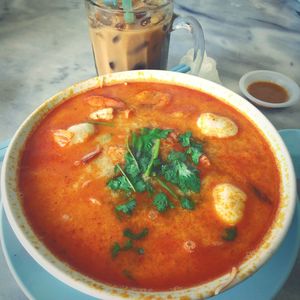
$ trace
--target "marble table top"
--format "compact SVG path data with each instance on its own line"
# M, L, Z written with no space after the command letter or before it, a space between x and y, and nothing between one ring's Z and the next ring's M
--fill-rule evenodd
M62 89L74 83L96 75L88 33L87 24L83 1L77 0L62 1L58 0L0 0L0 141L11 137L27 115L46 99ZM241 76L246 72L257 69L265 69L282 72L300 83L300 3L295 0L211 0L207 1L193 0L176 0L175 11L180 15L192 15L200 21L205 33L207 54L216 60L220 78L223 85L240 94L238 83ZM290 128L300 128L300 102L296 105L288 108L272 110L260 109L277 129ZM0 299L20 300L26 299L12 277L0 249ZM300 257L298 257L294 270L276 299L295 300L300 298ZM174 64L192 45L192 41L187 38L182 39L179 32L171 37L170 65Z

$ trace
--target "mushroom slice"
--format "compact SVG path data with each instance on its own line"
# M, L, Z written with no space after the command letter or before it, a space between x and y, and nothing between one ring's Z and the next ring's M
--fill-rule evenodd
M199 117L197 121L197 125L202 133L203 134L210 137L226 138L229 137L236 135L238 132L238 128L236 124L230 119L216 114L210 113L202 113Z
M73 135L71 139L70 144L76 144L85 142L90 136L94 134L95 130L94 126L93 124L85 123L79 123L68 128L67 131L71 132Z
M246 194L242 190L231 184L225 183L216 185L214 189L213 188L213 193L214 207L218 216L222 221L231 226L235 225L242 219L245 207L246 198L247 198Z
M105 108L95 111L89 115L89 118L93 120L109 120L113 119L113 108Z

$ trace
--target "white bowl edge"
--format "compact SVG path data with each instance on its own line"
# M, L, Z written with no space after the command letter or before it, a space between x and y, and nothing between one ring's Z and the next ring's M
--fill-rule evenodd
M17 199L17 193L14 194L9 183L9 175L12 180L17 175L8 167L17 166L18 161L12 162L11 154L17 160L20 147L31 130L30 126L41 118L41 111L45 109L45 115L50 104L56 100L60 102L68 94L98 86L120 82L137 81L154 81L179 85L206 92L235 107L238 111L251 116L250 120L258 122L265 128L261 131L274 151L280 150L282 156L276 157L280 164L280 172L285 174L282 189L282 193L289 195L293 203L282 202L283 223L272 230L265 240L266 244L277 235L277 240L273 241L271 249L258 251L254 256L240 266L238 275L235 283L246 277L264 263L277 248L286 233L292 218L295 205L296 189L292 163L287 150L279 135L273 126L256 108L241 97L225 88L209 81L185 74L163 71L147 70L149 71L132 71L113 74L98 78L93 78L75 85L53 96L28 117L15 134L3 163L2 171L1 190L4 195L3 199L10 197L10 201L3 201L4 208L11 226L24 247L46 270L65 283L78 289L83 292L96 297L100 296L104 299L122 299L125 290L100 284L94 289L87 281L96 285L99 284L72 270L57 259L37 240L38 251L28 239L37 239L23 215L17 218L16 211L20 213L22 208ZM200 292L198 286L173 292L175 300L187 294L194 299L210 296L215 288L227 279L227 274L211 282ZM145 292L127 291L132 296L138 297L142 294L155 296L165 297L172 292ZM116 290L115 294L111 294L111 290ZM85 278L82 283L77 281ZM33 122L34 116L38 119ZM71 271L75 277L70 276ZM284 229L279 228L282 224ZM239 105L235 106L237 101Z

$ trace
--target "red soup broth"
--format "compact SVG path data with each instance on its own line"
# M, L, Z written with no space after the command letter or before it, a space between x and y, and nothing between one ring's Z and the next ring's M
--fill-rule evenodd
M244 115L210 95L182 87L155 83L128 83L98 88L72 97L51 111L36 127L27 140L20 160L19 177L19 187L25 213L35 232L52 253L78 271L94 279L111 285L153 290L164 290L189 287L209 281L238 267L249 254L259 246L273 221L279 202L279 173L274 156L269 146L259 131ZM132 194L137 203L132 215L116 214L115 207L127 201L124 192L112 191L106 183L115 176L114 169L116 162L124 166L123 155L126 151L126 142L129 134L144 127L171 129L178 135L190 130L194 138L203 143L203 150L210 164L199 165L201 184L200 192L189 195L196 204L194 211L182 209L178 201L156 184L152 185L156 191L152 195L146 192ZM100 95L120 100L126 105L114 109L113 119L105 122L113 123L113 127L95 125L95 133L82 143L61 147L55 141L52 134L59 129L66 129L75 124L86 122L93 111L100 109L90 104L92 97ZM212 190L218 183L230 183L240 188L247 196L243 217L235 226L236 236L232 241L224 240L224 229L229 227L217 214L213 204ZM238 126L238 133L234 136L226 138L209 137L202 134L197 126L199 114L209 112L229 118ZM113 258L112 247L117 241L122 248L129 239L122 234L127 227L136 233L147 227L148 235L133 242L132 249L121 251ZM151 203L156 192L164 191L176 207L161 213ZM161 142L160 156L171 146L182 151L174 136ZM79 160L96 149L100 152L85 163ZM135 97L140 91L150 91L152 96L141 100ZM168 96L166 101L165 97L155 95L158 91ZM136 248L143 248L143 253L138 254Z

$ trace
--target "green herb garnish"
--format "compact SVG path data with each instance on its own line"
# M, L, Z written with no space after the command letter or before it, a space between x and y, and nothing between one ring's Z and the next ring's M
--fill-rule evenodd
M132 189L131 185L128 182L128 181L125 176L119 176L109 180L110 181L106 184L113 190L122 190L128 192L130 192Z
M202 145L192 138L192 133L189 131L178 137L182 146L187 147L186 152L175 151L171 151L168 156L167 161L162 161L159 154L160 153L161 139L165 139L172 130L156 128L143 128L136 132L132 133L130 138L128 138L126 143L127 149L125 156L125 163L123 169L118 163L114 170L122 173L118 176L108 181L108 186L113 190L118 190L123 191L130 195L133 192L141 193L147 191L152 196L155 191L152 178L166 191L175 199L180 201L181 207L188 210L193 210L196 204L188 198L179 196L176 189L174 191L174 186L181 190L182 193L200 192L200 177L199 171L194 164L198 162L199 158L202 153ZM163 212L170 208L174 208L174 205L163 192L158 192L152 202L159 212ZM116 207L116 211L130 215L135 207L137 203L132 201L127 202Z
M140 170L135 161L129 153L128 152L125 156L125 166L124 168L127 175L132 181L133 182L135 178L139 175L140 171Z
M128 152L133 160L135 164L138 171L140 170L139 167L138 163L130 148L129 144L129 140L127 137L126 145Z
M121 245L120 247L119 243L115 242L113 246L112 247L111 252L112 258L114 258L118 255L121 250Z
M124 245L122 248L118 242L115 242L111 249L111 252L112 258L116 258L120 251L127 251L133 248L133 245L132 240L128 240Z
M203 153L203 150L202 143L197 142L193 139L192 138L192 133L191 131L187 131L187 132L181 135L180 135L178 139L182 146L184 147L188 147L186 151L186 154L190 155L191 159L194 164L198 165L199 161L200 158Z
M140 136L133 132L131 140L131 146L127 140L127 149L128 151L125 156L125 162L124 171L117 163L116 169L120 171L123 176L119 176L112 179L108 182L108 186L113 190L120 190L128 192L132 190L135 192L143 192L145 191L152 192L153 189L150 183L145 181L151 174L152 170L155 166L160 165L158 158L160 142L160 138L166 138L171 131L172 130L164 130L156 128L155 129L143 128L141 131Z
M140 168L139 169L138 164L131 154L128 152L125 156L125 171L129 179L137 192L143 192L147 190L151 189L148 183L144 181L143 177L142 179Z
M154 144L155 140L159 139L163 139L167 137L168 135L172 130L165 130L157 128L150 129L148 128L142 128L140 131L140 135L134 134L132 138L132 145L133 147L136 151L136 157L139 161L140 160L144 157L151 158L151 151ZM149 159L144 167L143 173L144 172L145 172L147 167L149 163Z
M133 245L133 244L132 240L128 240L124 245L122 248L122 250L126 251L130 249L132 249Z
M124 276L128 278L130 280L134 280L134 278L132 274L129 270L125 269L122 271L122 272Z
M151 158L146 170L144 174L143 173L143 178L147 179L149 177L153 167L154 161L158 158L160 145L160 139L156 139L152 148Z
M137 233L136 234L132 232L129 228L128 228L124 230L123 233L124 236L129 238L130 239L134 240L138 240L143 238L147 236L149 231L148 230L147 228L144 228L141 232Z
M116 206L115 210L119 212L123 212L125 214L131 215L136 206L136 200L134 199L132 199L127 202Z
M179 198L175 192L164 182L159 178L157 176L156 179L157 181L161 186L162 187L170 193L175 199L179 200Z
M185 193L191 191L196 192L200 192L200 183L199 170L193 166L187 163L183 153L182 152L172 151L168 157L168 163L162 166L162 173L166 180L177 186L181 191Z
M136 191L133 185L130 180L126 174L120 166L118 163L117 165L116 165L125 178L128 183L133 191L136 192Z
M123 191L129 198L133 193L149 192L151 196L155 192L153 204L160 213L163 213L169 209L176 207L169 198L170 196L179 201L182 208L188 210L195 210L195 202L186 195L191 193L200 191L200 173L196 166L202 153L202 144L193 139L190 131L180 135L178 139L181 145L185 148L185 152L175 151L171 151L168 156L166 161L163 161L160 156L161 139L165 139L172 130L156 128L143 128L136 132L132 133L130 139L128 138L126 143L127 151L123 168L118 163L115 167L115 172L117 176L109 180L107 184L109 188L115 191ZM128 239L122 247L118 242L114 243L111 250L111 254L114 259L118 255L120 251L133 251L142 256L146 251L141 247L135 247L135 241L145 238L148 234L148 229L146 228L137 233L128 228L125 228L122 235ZM119 211L130 216L138 204L136 199L132 198L126 202L117 205L115 209L118 217ZM225 229L223 239L230 241L236 237L237 232L235 227ZM166 192L154 191L157 184ZM123 275L129 277L127 270L123 270ZM180 196L178 189L185 194Z
M178 137L178 139L180 143L183 147L186 147L190 146L191 141L190 140L192 136L192 132L190 131L188 131Z
M181 206L183 209L190 210L194 210L195 208L195 202L192 200L186 197L185 197L180 200Z
M149 231L148 228L145 228L138 233L134 233L128 228L123 231L123 236L128 238L128 239L122 247L118 242L114 243L111 249L111 254L113 259L114 258L118 255L120 251L125 251L132 250L136 252L137 254L142 255L145 253L144 248L139 247L135 248L133 247L134 245L133 244L135 240L139 240L145 238L148 234Z
M170 201L165 193L161 192L156 195L153 201L153 204L160 213L161 211L161 213L166 211L170 208L175 208L174 204Z
M193 146L189 147L186 151L187 154L190 154L192 160L194 164L198 165L199 161L200 158L203 153L202 148L202 144L194 142L193 141Z
M223 232L222 238L227 241L232 241L236 238L237 234L237 228L235 227L224 228L224 234Z

